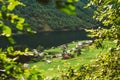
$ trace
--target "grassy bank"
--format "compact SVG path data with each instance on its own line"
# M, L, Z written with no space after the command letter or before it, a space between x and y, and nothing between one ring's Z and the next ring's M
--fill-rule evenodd
M103 47L103 49L101 48L97 49L93 47L95 46L89 46L85 48L81 49L82 50L82 54L81 55L74 58L62 60L61 58L55 58L51 59L51 63L46 63L45 61L41 61L32 63L30 63L30 66L34 66L34 65L38 67L36 68L40 68L42 70L42 74L46 76L56 76L61 75L61 73L66 71L66 69L68 69L70 67L77 69L82 65L89 64L93 63L96 59L98 55L103 54L101 53L106 53L107 51L106 49L109 49L107 48L108 46L113 45L114 47L114 44L113 43L109 41L105 41L104 43L104 47L106 47L105 49ZM62 52L61 47L62 46L59 46L53 49L53 48L43 51L45 52L49 52L47 53L51 52L55 54L61 52ZM67 49L69 50L75 47L78 42L71 42L73 43L68 44L68 48Z

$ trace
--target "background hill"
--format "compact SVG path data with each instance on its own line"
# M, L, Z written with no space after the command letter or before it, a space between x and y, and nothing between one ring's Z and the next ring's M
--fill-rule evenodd
M20 0L27 6L23 7L18 7L15 11L16 13L20 15L20 16L25 18L27 23L29 23L34 30L40 31L44 31L61 30L74 30L78 29L94 27L95 21L92 19L93 11L92 9L84 9L83 7L87 2L87 0L80 0L80 2L76 3L77 8L76 12L77 10L77 15L69 15L60 11L54 7L56 6L52 4L52 3L48 5L44 5L40 4L35 0Z

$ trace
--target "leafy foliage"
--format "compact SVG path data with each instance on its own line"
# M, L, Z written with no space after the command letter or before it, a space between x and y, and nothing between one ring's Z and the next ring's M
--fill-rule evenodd
M88 6L92 4L96 6L94 7L97 7L97 10L95 12L94 18L96 18L96 20L100 21L106 26L110 26L110 29L108 29L100 28L100 27L96 30L87 30L91 32L91 34L89 36L96 38L95 43L100 43L101 47L103 45L101 44L103 40L113 40L116 44L116 48L119 48L120 42L119 44L120 37L118 36L120 36L119 32L120 30L120 26L119 24L120 20L118 20L119 18L120 11L118 11L119 6L120 7L119 3L120 3L118 0L114 0L114 1L112 0L108 1L106 0L102 2L101 1L97 2L99 1L91 1L88 5Z
M1 33L0 34L4 36L9 37L12 35L12 30L10 29L13 28L14 25L16 28L16 29L21 30L23 30L23 28L26 24L25 25L25 21L24 18L22 18L17 15L11 12L15 9L15 7L20 5L24 6L24 4L18 1L14 0L1 0L0 3L1 4L0 9L1 7L0 16L0 25ZM28 30L28 26L27 25L24 29L26 29ZM11 24L11 27L9 25Z
M13 47L9 47L8 46L7 51L3 51L1 48L0 53L0 80L17 80L24 79L22 80L26 79L33 80L33 78L37 80L41 80L43 79L41 75L41 71L36 69L35 67L31 68L28 66L24 66L27 65L20 62L22 61L18 62L18 60L20 57L21 56L27 56L25 55L29 56L28 54L28 50L27 48L24 52L18 51L14 51ZM12 33L13 33L12 31L13 27L20 31L27 30L25 31L31 32L31 28L26 24L25 23L25 19L20 17L17 15L13 13L13 10L19 5L20 5L24 6L25 5L17 0L0 0L0 36L4 36L8 38L9 41L11 41L11 43L14 43L14 40L12 38Z
M24 54L28 52L26 51L27 52L16 51L7 53L9 52L5 52L1 51L0 54L0 65L1 63L0 68L0 79L3 80L9 80L7 79L11 80L22 79L33 80L33 78L36 80L40 80L38 79L42 80L43 79L41 75L41 71L39 70L35 67L29 67L29 65L25 63L24 64L20 62L17 62L17 60L18 60L20 55L26 55L30 56L28 54ZM9 48L9 51L12 51L10 49L12 48Z
M107 53L103 55L103 54L100 55L95 63L90 65L85 65L81 66L79 70L77 71L71 68L68 71L65 76L67 76L67 79L76 80L94 80L98 79L103 80L119 80L120 78L119 76L120 72L120 62L119 64L120 56L120 33L119 35L120 29L120 24L119 26L120 20L119 21L120 11L119 12L120 5L120 1L118 0L90 0L90 3L86 6L90 7L91 5L93 9L93 5L96 10L94 14L94 18L99 21L100 21L106 26L110 26L110 28L108 29L98 27L100 28L93 30L86 30L91 33L90 34L89 36L95 38L94 43L95 44L97 48L102 47L103 47L103 43L101 43L105 40L109 40L115 42L116 46L114 47L110 46L108 52L105 52Z

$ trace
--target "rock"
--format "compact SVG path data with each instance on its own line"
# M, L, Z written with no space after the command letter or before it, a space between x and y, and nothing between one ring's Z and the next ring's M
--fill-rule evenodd
M83 45L83 42L78 42L78 45L81 46Z
M47 63L51 63L51 61L47 59L46 61Z
M40 58L43 58L44 57L44 53L40 53L38 54Z
M63 59L68 59L71 58L67 55L69 54L64 54L66 55L63 55Z
M38 49L33 49L33 53L36 55L38 55L40 53L36 50Z
M25 68L29 68L29 64L25 63L24 63L23 67Z

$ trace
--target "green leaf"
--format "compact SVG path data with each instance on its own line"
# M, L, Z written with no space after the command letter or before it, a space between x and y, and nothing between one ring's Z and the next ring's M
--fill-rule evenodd
M13 9L14 11L15 5L13 5L12 3L8 5L8 10L12 11Z
M15 42L13 38L11 37L9 37L8 40L11 44L15 44Z
M16 25L17 30L18 29L19 30L23 30L23 25L19 23Z
M68 7L71 11L75 11L75 6L71 4L69 4Z
M72 3L77 2L80 0L67 0L68 3Z
M19 18L19 23L24 23L25 19L23 18Z
M6 37L10 37L12 33L11 28L5 25L2 27L2 35L5 35Z
M7 8L7 9L11 11L15 9L16 6L21 5L26 6L24 4L18 1L14 0L9 0L9 4Z
M72 0L67 0L67 2L72 3L74 1Z
M11 46L7 48L7 52L10 53L15 50L13 48L12 46Z
M31 32L32 30L29 26L27 29L28 32Z
M61 8L60 10L68 14L75 15L76 15L76 12L72 10L67 7L65 8Z
M6 11L6 9L7 9L5 5L3 5L1 9L3 10L1 11Z
M19 21L17 22L16 27L18 30L23 30L23 28L24 24L23 24L25 20L24 18L18 18Z

